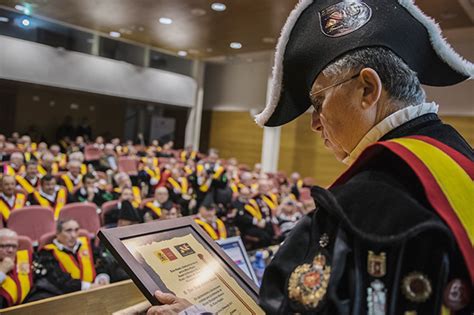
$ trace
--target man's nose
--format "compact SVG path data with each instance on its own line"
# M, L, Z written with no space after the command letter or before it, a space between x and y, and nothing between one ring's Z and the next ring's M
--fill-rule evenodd
M313 111L312 115L311 128L314 132L320 132L322 131L322 127L320 119L320 114L318 113L319 112Z

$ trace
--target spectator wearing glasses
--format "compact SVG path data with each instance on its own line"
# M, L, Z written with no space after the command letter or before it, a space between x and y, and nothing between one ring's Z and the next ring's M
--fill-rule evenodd
M28 250L18 250L19 239L15 231L4 228L0 230L0 308L4 308L20 304L27 300L33 286L32 255Z

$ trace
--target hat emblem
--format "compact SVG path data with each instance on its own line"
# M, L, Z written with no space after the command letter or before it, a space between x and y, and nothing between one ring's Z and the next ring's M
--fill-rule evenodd
M351 33L359 29L369 21L372 15L372 10L367 4L359 0L346 0L330 6L324 9L319 12L320 17L321 29L324 34L329 37L340 37Z

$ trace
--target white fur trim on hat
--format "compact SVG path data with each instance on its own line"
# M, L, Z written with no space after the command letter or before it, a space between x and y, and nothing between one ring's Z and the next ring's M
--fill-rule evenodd
M299 18L301 14L307 7L313 3L313 0L300 0L300 1L290 14L281 32L276 48L274 64L272 74L272 80L270 88L270 97L264 110L259 114L254 117L257 124L263 127L264 125L270 118L278 104L281 92L283 73L283 61L286 48L292 30Z
M469 79L474 78L474 64L468 61L458 54L445 39L442 34L441 29L434 19L424 14L422 10L417 6L415 5L413 0L398 0L399 4L402 6L415 18L427 29L433 49L434 49L438 56L452 68L458 72L469 77Z

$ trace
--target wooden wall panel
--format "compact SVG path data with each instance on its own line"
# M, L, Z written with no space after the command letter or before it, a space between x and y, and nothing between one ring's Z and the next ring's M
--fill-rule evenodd
M336 160L332 153L327 149L319 135L314 133L310 127L311 115L305 114L296 120L282 127L280 145L279 170L286 172L289 176L292 172L298 172L304 177L309 176L315 178L315 184L326 187L332 183L347 167ZM260 161L263 130L257 126L249 116L248 112L223 112L213 111L211 115L210 136L210 147L219 149L221 156L225 158L236 157L241 163L252 164ZM474 117L443 116L443 121L453 126L465 137L470 144L474 147Z
M260 162L263 133L263 129L258 126L251 118L248 111L242 112L218 111L213 111L211 115L210 128L210 135L209 148L213 148L218 149L221 157L227 159L233 157L237 158L240 163L244 163L253 166L253 164Z

